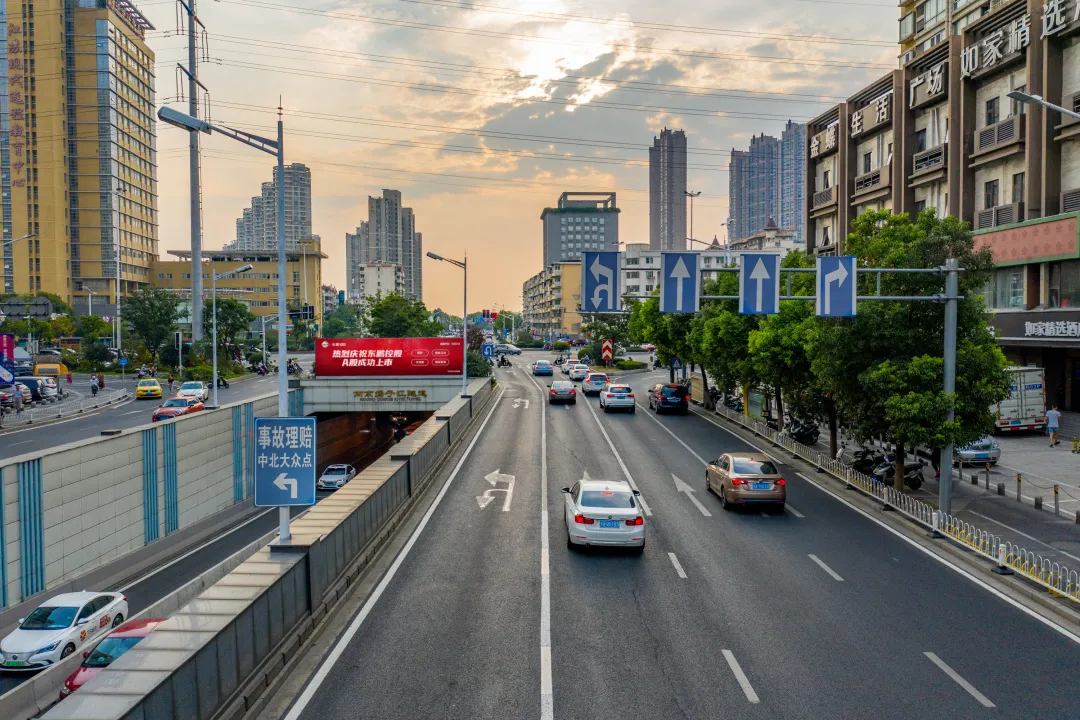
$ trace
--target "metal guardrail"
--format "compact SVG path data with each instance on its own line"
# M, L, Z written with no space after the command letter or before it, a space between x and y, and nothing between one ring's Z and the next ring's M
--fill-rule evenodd
M25 410L21 413L5 412L2 428L10 428L23 425L30 425L48 420L58 419L114 404L130 397L131 393L126 389L118 390L101 390L97 396L77 401L56 403L33 409Z
M848 487L856 489L882 503L883 507L894 509L920 525L995 563L995 571L1001 574L1016 573L1045 588L1053 595L1062 596L1080 605L1080 573L991 533L985 531L948 513L943 513L933 506L890 487L813 448L794 441L788 434L774 430L762 421L740 414L724 406L716 407L716 413L742 426L845 482Z

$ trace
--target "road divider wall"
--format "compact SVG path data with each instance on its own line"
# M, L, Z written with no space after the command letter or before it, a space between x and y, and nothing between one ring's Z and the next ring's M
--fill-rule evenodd
M249 498L253 491L254 463L254 416L276 415L276 393L162 423L153 423L63 445L63 425L42 428L37 432L57 434L57 448L0 460L0 505L4 510L4 521L0 529L0 608L11 608L48 590L57 590L86 573ZM290 398L293 403L302 406L302 399ZM154 406L146 405L147 417Z
M410 436L292 524L290 543L262 548L182 608L143 641L44 716L72 720L187 720L191 718L238 718L255 709L276 678L353 584L405 517L413 497L431 482L435 466L450 454L453 421L467 422L477 418L495 390L492 381L483 379L470 384L468 401L452 400Z

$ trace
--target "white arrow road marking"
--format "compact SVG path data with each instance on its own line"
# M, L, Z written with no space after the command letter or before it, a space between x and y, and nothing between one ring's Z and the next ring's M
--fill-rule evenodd
M825 275L824 280L824 314L829 315L831 311L831 301L832 295L831 286L834 281L838 291L848 277L848 273L845 266L845 263L841 261L835 270Z
M516 409L523 406L526 410L529 406L529 400L524 398L515 398L512 407Z
M601 307L600 302L600 296L602 292L606 292L608 297L608 303L610 306L612 299L613 271L601 263L598 256L596 256L590 269L591 273L598 282L593 292L592 299L593 309L598 309ZM606 281L600 282L601 277L607 277Z
M986 708L995 708L995 704L973 686L942 660L934 652L924 652L924 655L955 682L959 685Z
M493 487L488 489L480 496L476 497L480 508L485 509L494 499L494 493L505 493L502 510L504 513L509 511L512 499L515 481L515 476L507 474L503 474L497 469L484 477ZM505 488L494 487L500 483L506 484Z
M711 513L695 496L696 490L673 474L672 475L677 491L685 494L705 517L711 517Z
M283 491L289 489L291 499L297 499L297 487L298 483L296 479L286 477L286 473L281 473L275 479L273 483L277 488Z
M750 276L750 280L757 280L756 311L761 312L763 308L763 283L770 278L768 270L762 258L759 258L757 263Z
M749 702L756 704L759 703L759 698L732 652L724 648L722 652L731 669Z
M676 283L676 312L683 312L683 280L690 278L690 274L686 266L682 257L680 256L671 272L670 276Z

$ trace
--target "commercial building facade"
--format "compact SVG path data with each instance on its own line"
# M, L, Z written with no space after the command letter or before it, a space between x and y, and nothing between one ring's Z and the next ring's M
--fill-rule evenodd
M338 307L339 299L339 294L337 288L331 285L322 285L321 290L322 311L324 318L331 313Z
M581 336L582 315L580 311L581 295L582 267L580 261L552 263L542 271L526 280L523 286L523 320L525 327L536 335L547 340L574 339Z
M579 260L583 251L618 251L618 222L619 210L616 205L616 193L563 192L555 208L544 208L541 215L543 236L543 260L545 268L553 264Z
M354 303L379 297L384 297L391 294L406 295L406 278L404 270L400 264L392 263L361 263L354 268L352 281L355 285L355 289L355 294L347 297L348 301ZM350 290L354 287L351 283Z
M650 185L650 247L656 251L686 250L687 230L687 141L684 130L672 130L665 127L659 137L655 137L649 151Z
M975 230L977 243L993 250L997 268L984 296L1009 361L1046 367L1047 403L1080 411L1080 313L1073 301L1080 302L1080 121L1036 104L1023 104L1008 95L1017 90L1073 110L1080 110L1080 5L1077 0L1046 2L1020 0L945 4L944 25L935 1L902 4L903 17L925 18L905 41L915 43L903 51L900 67L810 122L807 142L808 236L811 252L842 253L849 222L870 207L912 213L927 209L967 221Z
M272 181L262 184L260 195L252 197L251 204L236 221L236 239L225 247L230 250L276 252L278 244L277 223L277 196L278 168L274 166ZM285 221L285 238L287 251L295 250L299 241L312 237L311 171L307 166L301 163L294 163L284 167Z
M402 207L402 199L400 191L384 189L381 197L368 197L368 219L359 225L355 234L346 234L346 294L351 302L365 296L359 285L363 280L363 266L369 264L388 264L400 266L404 274L404 281L399 292L409 299L422 299L422 280L423 246L422 234L416 230L416 218L412 208Z
M0 175L3 241L15 241L3 247L4 293L52 292L79 308L93 292L99 315L115 312L116 300L150 283L152 265L157 255L157 205L154 54L145 42L145 33L153 27L129 0L46 0L30 3L8 0L0 24L6 39L0 65L5 92L0 95Z

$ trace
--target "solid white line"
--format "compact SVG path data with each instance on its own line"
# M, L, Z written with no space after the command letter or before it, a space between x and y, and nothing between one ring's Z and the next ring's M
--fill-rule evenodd
M759 703L759 698L739 664L731 651L723 648L722 652L731 669L743 691L748 701L755 704Z
M640 490L615 447L599 418L590 403L586 402L586 406L589 410L619 465L630 486L635 490ZM651 516L652 512L643 497L639 496L638 499L647 516Z
M844 582L843 578L815 555L809 553L808 557L815 563L835 580L839 582Z
M541 393L542 410L541 425L541 591L540 644L541 670L540 682L541 704L541 720L553 720L552 650L551 646L549 536L548 490L546 420L547 403L543 402L543 391L534 380Z
M397 556L389 569L353 621L339 638L337 643L306 686L294 705L290 708L283 720L297 720L311 701L337 662L393 579L433 515L477 443L505 392L504 387L490 409L482 424L430 506L421 521Z
M678 559L674 552L668 552L668 555L672 564L678 575L682 579L686 579L687 576Z
M802 473L796 473L810 485L871 521L924 554L957 573L995 596L1077 644L1080 645L1080 637L1062 626L1039 614L942 556L923 546L911 538L821 485L811 480Z
M972 515L973 515L996 524L1008 530L1026 538L1055 552L1063 555L1080 562L1080 558L1065 551L1059 549L1041 540L999 521L974 511L968 511Z
M797 518L805 518L805 515L804 515L793 507L788 504L785 504L785 509Z
M995 704L973 686L942 660L937 655L932 652L924 652L924 655L955 682L959 685L977 700L981 704L987 708L995 708Z
M135 410L129 411L125 413L121 413L124 415L130 415L140 413L144 411L141 409L137 409Z

